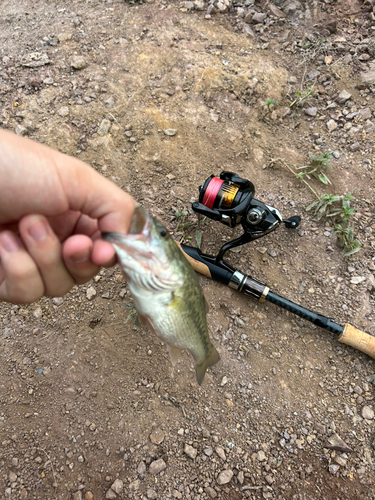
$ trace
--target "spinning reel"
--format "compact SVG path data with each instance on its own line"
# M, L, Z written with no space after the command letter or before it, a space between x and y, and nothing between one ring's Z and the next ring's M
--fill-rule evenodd
M240 224L245 232L241 236L223 245L216 258L216 262L221 262L225 252L230 249L260 238L274 230L283 222L288 228L295 229L300 225L301 217L297 215L286 219L282 219L280 211L253 198L255 191L254 185L248 180L243 179L231 172L223 171L218 178L212 175L199 188L199 201L192 204L192 208L195 212L233 228Z

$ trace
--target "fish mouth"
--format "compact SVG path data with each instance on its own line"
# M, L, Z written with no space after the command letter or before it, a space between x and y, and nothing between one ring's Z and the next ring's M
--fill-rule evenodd
M152 220L148 212L144 208L140 207L136 207L132 216L130 228L128 234L115 233L109 232L103 232L101 237L105 240L113 244L119 243L123 244L128 242L131 245L138 241L145 243L151 234L152 224Z

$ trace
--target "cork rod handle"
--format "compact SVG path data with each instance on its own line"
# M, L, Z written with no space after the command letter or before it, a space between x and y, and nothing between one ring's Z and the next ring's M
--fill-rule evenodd
M176 242L175 241L176 244L180 249L183 254L189 262L195 271L209 278L212 278L210 270L208 266L196 260L191 257L186 253L183 250L180 243Z
M339 341L346 344L351 346L375 359L375 337L368 334L356 328L349 324L346 324L343 331L338 338Z

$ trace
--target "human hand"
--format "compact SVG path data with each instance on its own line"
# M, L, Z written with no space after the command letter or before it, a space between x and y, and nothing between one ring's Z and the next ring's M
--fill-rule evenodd
M83 162L6 131L0 130L0 301L19 303L30 303L43 296L63 296L73 285L88 282L99 270L100 266L108 267L116 263L113 246L99 238L101 232L114 232L127 233L135 205L133 198Z

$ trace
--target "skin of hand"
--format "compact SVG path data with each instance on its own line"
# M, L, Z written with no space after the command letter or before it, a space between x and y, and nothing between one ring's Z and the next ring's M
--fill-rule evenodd
M111 232L128 233L135 204L133 198L82 161L6 131L0 129L0 300L19 304L34 302L42 296L58 297L64 295L76 284L85 283L97 274L101 266L110 267L116 263L115 251L112 246L100 238L100 232Z

